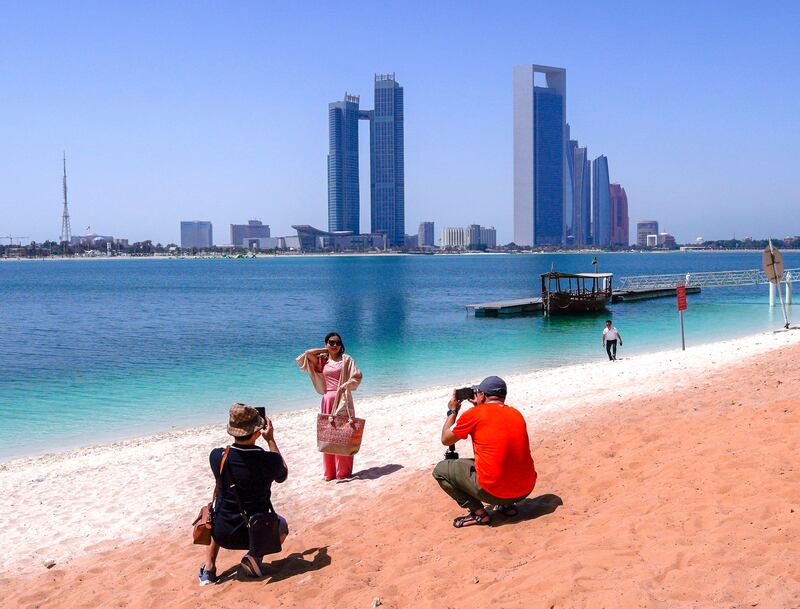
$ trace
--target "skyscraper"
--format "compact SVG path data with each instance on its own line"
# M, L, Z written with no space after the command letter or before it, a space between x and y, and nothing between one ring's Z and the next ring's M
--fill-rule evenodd
M629 243L629 227L628 204L627 196L624 188L617 184L610 184L611 239L611 245L628 247Z
M181 248L186 249L193 249L191 248L204 249L213 247L213 234L212 223L208 221L183 221L180 223L181 235Z
M328 231L352 231L356 234L360 233L359 210L360 201L359 182L359 149L358 142L359 96L346 94L343 101L329 103L329 143L328 166Z
M524 65L514 67L514 242L519 245L558 245L564 242L565 223L566 121L566 73L565 69L536 65Z
M564 244L571 245L576 243L575 236L576 229L575 224L576 217L575 179L574 150L577 146L577 141L570 139L570 126L566 123L566 132L567 144L565 148L565 188L564 192L565 200L565 205L564 218L565 228L564 232L565 238Z
M574 139L575 145L573 149L574 186L573 191L575 200L574 207L575 216L573 223L574 243L578 245L586 245L590 243L591 237L591 172L587 147L579 147Z
M420 223L418 233L418 246L423 247L435 246L435 233L434 222L425 221Z
M602 247L607 246L611 243L611 218L608 163L606 155L601 155L592 162L592 229L593 245Z
M370 120L371 166L371 232L376 233L386 233L390 246L402 246L405 233L404 210L404 139L403 88L396 82L394 74L375 74L375 106Z

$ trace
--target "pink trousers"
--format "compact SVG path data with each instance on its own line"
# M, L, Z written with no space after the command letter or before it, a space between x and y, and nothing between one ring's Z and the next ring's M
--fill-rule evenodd
M325 479L328 481L335 479L344 479L352 476L354 456L343 456L323 453L323 466ZM328 391L323 395L321 409L323 414L330 414L332 409L336 394L336 391Z

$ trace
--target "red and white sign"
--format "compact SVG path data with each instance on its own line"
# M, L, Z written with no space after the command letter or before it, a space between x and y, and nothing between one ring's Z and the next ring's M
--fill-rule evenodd
M676 287L677 300L678 310L683 311L687 309L686 290L685 286L680 285Z

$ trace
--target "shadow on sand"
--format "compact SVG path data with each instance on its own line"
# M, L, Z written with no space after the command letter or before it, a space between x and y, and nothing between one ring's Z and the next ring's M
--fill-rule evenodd
M283 558L272 561L264 560L264 576L260 578L251 578L244 575L239 565L232 567L219 575L219 583L235 579L244 582L260 582L271 583L284 580L294 576L321 569L331 565L331 558L328 553L328 546L311 548L301 553L293 553ZM305 558L310 554L315 554L311 560Z
M563 501L558 495L552 494L546 494L533 498L528 498L516 504L517 514L509 517L503 516L493 516L491 526L495 527L502 526L528 520L532 520L552 513L559 507L563 505Z
M373 480L393 473L403 468L403 466L399 464L390 464L386 465L369 468L355 473L350 478L338 481L338 483L346 483L357 480Z

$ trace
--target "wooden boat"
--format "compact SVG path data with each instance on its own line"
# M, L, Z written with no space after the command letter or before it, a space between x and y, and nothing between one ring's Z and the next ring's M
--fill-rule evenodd
M570 274L551 271L541 275L541 289L544 314L548 316L557 315L577 315L602 311L611 300L612 294L612 273L584 273Z

